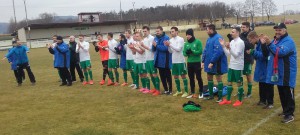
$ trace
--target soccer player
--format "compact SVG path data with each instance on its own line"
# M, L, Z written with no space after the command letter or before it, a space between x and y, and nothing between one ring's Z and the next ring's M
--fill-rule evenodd
M248 34L248 40L251 44L256 45L255 49L251 49L247 51L247 53L252 55L256 61L256 64L254 74L254 80L259 83L259 99L260 99L257 105L264 105L263 109L269 109L273 108L274 88L274 86L275 85L266 83L267 66L268 60L267 58L269 54L269 52L266 46L266 44L270 44L270 39L267 43L265 40L263 35L258 36L256 32L254 31L253 31ZM266 52L261 51L264 49Z
M136 32L135 35L136 41L135 43L130 45L129 47L135 55L136 58L135 63L135 72L138 73L141 79L142 84L142 88L138 91L145 93L149 93L150 86L150 82L149 78L147 78L146 61L146 57L145 50L142 46L141 44L143 44L142 35L142 33L138 32Z
M169 95L173 94L172 93L172 81L171 70L170 70L172 67L172 55L173 54L169 53L168 48L164 43L169 40L169 37L166 35L161 26L158 26L156 29L156 36L152 44L152 49L154 52L154 65L157 69L158 68L160 76L164 89L164 94ZM155 95L159 95L160 93L161 92L157 91L156 90Z
M135 78L134 78L135 76L133 71L134 65L134 61L132 50L127 47L134 42L132 35L131 37L131 32L130 30L126 30L125 32L125 36L127 41L127 43L124 47L124 48L126 52L126 67L123 73L124 78L125 82L120 86L124 86L128 85L127 80L127 71L129 71L131 75L132 80L134 83ZM136 84L132 84L128 86L133 87L136 86L134 85Z
M245 94L245 98L250 98L252 94L252 66L254 62L253 56L252 55L247 53L250 49L254 49L254 47L249 41L247 38L248 35L250 31L250 23L248 22L243 22L241 28L242 33L240 34L240 38L244 41L245 45L244 60L244 64L243 75L245 75L247 79L248 87L248 91L246 95Z
M111 81L106 85L111 86L113 85L118 86L119 84L119 74L117 68L119 68L119 63L118 56L116 52L116 51L115 47L116 48L118 44L116 40L114 38L113 40L113 35L112 33L108 33L107 37L108 39L108 46L107 50L109 50L109 56L108 65L109 77ZM115 77L114 79L113 72L112 70L114 70L115 76ZM115 81L116 78L116 83Z
M89 48L90 44L88 42L84 41L84 37L85 36L81 35L79 37L79 42L77 44L76 48L76 52L80 54L79 55L80 65L83 71L85 80L82 84L84 85L88 84L93 85L93 76L91 68L91 63L90 59ZM90 82L89 80L90 77Z
M193 29L189 29L186 31L186 35L187 41L184 45L184 49L183 52L184 56L188 57L187 60L188 74L190 81L191 94L186 98L197 98L195 91L195 74L198 81L199 91L199 96L198 98L203 98L203 81L201 75L201 62L202 46L202 42L198 39L195 38Z
M172 27L171 29L171 33L172 39L171 37L170 41L166 41L165 44L168 48L169 52L172 53L172 74L174 77L176 85L177 91L173 96L177 96L182 94L181 98L182 97L187 97L188 95L188 81L186 77L187 72L187 68L185 62L185 58L183 54L184 40L182 37L178 36L178 28L176 27ZM181 92L179 76L182 78L184 86L184 93Z
M103 68L103 75L102 79L99 83L100 85L104 85L105 83L106 76L108 75L108 64L109 54L109 50L107 50L108 46L108 42L107 41L103 39L103 35L102 34L98 34L100 35L97 35L98 43L97 47L95 44L95 50L97 53L98 51L100 55ZM108 82L111 82L110 78Z
M80 60L79 62L79 55L80 54L76 53L76 49L77 41L76 43L75 38L74 36L70 36L69 38L70 42L69 40L70 56L70 71L73 83L74 82L76 81L75 68L76 68L78 74L80 79L80 82L83 82L84 80L83 72L82 71L79 64Z
M223 37L221 35L217 33L215 25L211 24L209 26L208 24L206 31L209 37L206 42L206 44L205 48L203 52L202 60L202 64L201 66L207 74L208 86L210 96L206 99L212 99L214 98L213 94L213 90L214 84L213 77L215 76L218 83L218 98L217 102L218 102L222 101L223 93L223 87L222 76L228 72L228 67L227 58L219 41L219 39Z
M221 105L231 104L231 96L233 88L232 85L233 82L236 82L238 86L238 100L232 105L235 107L242 105L242 101L244 92L243 85L242 73L244 66L244 52L245 46L244 42L239 36L241 32L240 28L236 27L237 28L233 28L231 32L231 35L233 39L230 43L224 41L224 39L220 38L219 41L222 46L226 56L230 56L230 60L228 74L228 81L227 96L226 100L225 98L220 102L218 103Z
M64 44L63 39L61 36L57 36L57 42L55 46L49 44L48 47L50 53L53 54L54 54L54 66L56 69L57 67L60 73L61 73L62 83L60 86L66 86L64 85L70 86L72 85L72 81L70 73L68 69L70 66L70 52L69 47L65 42Z
M147 26L143 26L143 31L144 37L142 47L145 48L146 58L147 61L146 64L147 73L150 75L152 83L154 87L154 89L152 89L148 92L150 93L154 95L155 95L159 94L160 88L160 82L159 78L157 74L157 70L154 66L154 53L151 48L152 48L152 44L154 40L154 38L150 33L150 28ZM145 93L147 93L146 91Z

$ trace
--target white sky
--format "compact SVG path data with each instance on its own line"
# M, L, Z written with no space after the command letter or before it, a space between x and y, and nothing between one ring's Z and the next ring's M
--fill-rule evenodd
M67 16L71 15L76 17L78 12L92 12L97 11L104 12L108 12L112 10L119 12L120 8L120 0L26 0L27 5L28 17L30 19L37 17L41 13L47 12L51 13L55 13L60 16ZM199 2L213 2L214 0L209 1L207 0L122 0L122 10L125 11L129 9L133 8L132 2L135 2L135 8L147 7L156 6L161 6L166 4L171 5L190 3ZM11 17L13 17L13 7L12 0L0 0L0 8L3 12L0 12L0 22L8 22ZM295 10L300 10L300 9L296 7L300 7L300 0L284 0L284 4L282 0L274 0L275 4L276 4L278 9L278 13L281 13L283 10L283 4L288 5L284 7L287 11L288 9ZM14 0L15 2L17 21L25 18L24 0ZM239 1L244 3L244 0L218 0L227 3L231 3Z

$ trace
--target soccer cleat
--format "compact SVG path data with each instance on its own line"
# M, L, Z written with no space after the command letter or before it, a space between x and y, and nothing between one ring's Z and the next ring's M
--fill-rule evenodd
M197 98L202 99L204 98L203 93L198 95L200 96Z
M175 92L177 93L173 94L173 96L177 96L182 94L182 92Z
M172 91L170 91L166 94L168 95L172 95L173 94Z
M282 123L289 123L293 121L294 121L294 117L291 115L287 116L284 116L283 121L282 119Z
M219 103L222 102L222 99L219 99L215 102Z
M136 84L132 84L127 87L134 87L135 85Z
M122 84L121 85L121 86L125 86L129 84L125 82Z
M156 90L156 91L151 95L156 96L160 95L160 92Z
M19 82L17 86L18 87L22 86L21 82L20 84Z
M252 94L248 94L243 98L247 99L245 98L251 98L252 96Z
M158 90L153 89L152 90L151 89L149 93L154 93Z
M90 80L89 83L91 85L95 84L94 83L93 80Z
M31 86L35 86L35 82L33 82L32 81Z
M189 95L185 98L187 98L189 99L193 97L193 94Z
M223 99L220 103L219 101L219 105L222 105L231 104L231 103L230 99L229 102L227 99Z
M119 83L117 81L115 84L114 82L114 86L119 86Z
M107 86L110 86L115 85L113 84L115 83L110 80L108 80L108 82Z
M272 109L274 107L273 104L271 104L264 106L263 109Z
M83 85L87 85L89 83L85 81L81 84Z
M188 95L187 91L186 93L185 91L184 94L180 97L186 98Z
M143 92L142 93L146 94L150 92L150 90L146 88L145 88Z
M80 78L80 82L83 82L84 80L84 78Z
M213 100L215 98L210 96L208 97L206 97L205 100Z
M100 85L104 85L105 84L105 80L101 80L103 81L99 82Z
M232 105L235 107L243 105L242 104L242 102L238 100Z
M137 89L139 88L135 85L131 88L133 89Z
M164 91L163 95L164 94L166 94L166 95L170 92L168 91Z
M146 88L141 88L140 87L139 92L143 92L145 89Z
M193 94L192 98L197 98L198 97L197 94Z

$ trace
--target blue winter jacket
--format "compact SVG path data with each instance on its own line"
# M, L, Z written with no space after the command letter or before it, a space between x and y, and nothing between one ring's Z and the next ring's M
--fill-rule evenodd
M164 46L164 41L168 41L169 39L169 37L164 33L160 36L156 36L154 40L156 43L157 44L156 47L152 46L152 50L154 53L154 66L157 68L166 68L171 69L172 67L172 53L169 53L168 48L165 44Z
M206 44L204 51L202 55L202 63L204 63L204 71L208 73L219 74L224 74L228 72L228 67L227 58L219 41L219 38L222 38L222 36L216 33L211 35L209 35L211 36L207 39ZM214 66L210 69L209 70L208 66L211 62L213 65Z
M252 51L251 52L251 53L254 58L256 62L256 64L254 74L254 81L259 82L261 82L266 83L267 69L267 65L268 61L267 58L268 53L265 54L267 54L266 57L263 53L262 48L263 47L266 45L262 46L260 41L259 41L256 46L256 48ZM268 51L267 49L266 51Z
M56 46L52 49L53 48L49 48L50 53L54 54L54 67L57 68L61 68L65 67L69 68L70 66L70 54L69 47L66 43L62 42L61 44L57 44L57 46Z
M5 57L8 58L13 57L11 56L15 57L15 64L17 65L21 64L28 63L28 60L27 53L29 50L27 46L25 45L20 45L22 46L17 46L13 48L9 51L10 52L6 54Z
M13 54L9 57L7 57L9 63L11 63L11 70L17 70L17 59L15 54ZM10 49L9 48L8 53L11 52L14 47Z
M120 64L120 68L124 70L125 68L126 70L126 51L124 46L127 44L127 40L125 39L124 41L120 41L120 42L118 46L119 51L120 49L121 55Z
M270 51L268 59L267 74L267 83L268 83L281 86L288 86L294 88L295 88L296 83L297 69L297 52L295 43L291 37L287 34L283 36L277 41L276 43L274 39L268 47L269 51ZM271 79L273 75L273 67L274 59L276 52L276 48L279 48L278 57L278 81L272 81Z

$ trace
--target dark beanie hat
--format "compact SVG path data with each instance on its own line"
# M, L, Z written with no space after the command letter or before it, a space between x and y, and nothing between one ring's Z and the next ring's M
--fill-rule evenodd
M61 36L57 36L57 40L63 40L63 37Z
M186 35L192 35L190 36L194 37L194 33L193 29L189 29L186 31Z

